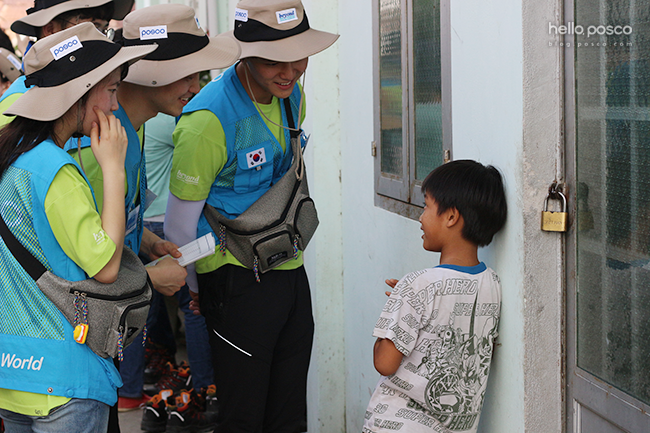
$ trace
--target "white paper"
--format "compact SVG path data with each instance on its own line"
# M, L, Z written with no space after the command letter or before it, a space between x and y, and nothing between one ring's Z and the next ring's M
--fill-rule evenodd
M182 255L180 258L176 259L180 265L184 267L210 255L215 254L215 240L211 232L179 248ZM147 264L146 266L154 266L158 261L171 256L169 254Z

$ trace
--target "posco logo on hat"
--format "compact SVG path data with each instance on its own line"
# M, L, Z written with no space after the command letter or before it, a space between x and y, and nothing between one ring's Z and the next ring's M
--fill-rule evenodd
M235 10L235 20L238 21L247 22L248 20L248 12L249 11L237 8Z
M80 41L76 35L72 37L49 49L50 50L55 60L58 60L67 55L83 47L82 43Z
M147 40L168 38L167 29L167 25L161 25L159 26L155 26L141 27L139 28L140 40Z
M297 12L295 8L285 10L276 12L277 20L279 25L280 24L296 20L298 20Z

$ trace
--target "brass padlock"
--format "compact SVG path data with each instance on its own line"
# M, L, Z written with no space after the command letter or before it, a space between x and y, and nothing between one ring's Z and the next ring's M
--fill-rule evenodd
M557 190L556 193L561 199L563 203L562 206L562 211L548 211L548 203L550 196L550 194L546 196L545 203L545 208L542 214L541 228L543 231L562 232L566 232L568 229L568 224L567 201L565 196Z

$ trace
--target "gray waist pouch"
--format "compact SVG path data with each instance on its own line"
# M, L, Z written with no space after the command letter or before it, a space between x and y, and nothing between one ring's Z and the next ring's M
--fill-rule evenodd
M303 251L311 239L319 223L316 209L313 201L310 197L298 138L291 138L294 151L294 161L286 174L244 212L235 219L227 218L210 205L206 204L203 211L206 219L219 238L220 249L223 253L226 247L244 266L253 269L259 280L259 273L264 273L296 258L299 251Z
M86 332L85 342L93 352L104 358L115 358L122 359L122 350L132 343L145 326L152 295L152 285L144 266L136 254L127 247L124 247L117 280L109 284L104 284L92 279L74 282L63 279L46 270L36 281L36 284L63 314L75 329L75 339L83 337L76 334L79 332Z
M300 133L292 128L291 135L291 145L294 155L291 167L283 177L245 211L234 219L229 219L207 203L203 211L207 221L218 237L220 249L224 255L226 248L245 266L254 270L258 282L260 273L264 273L296 258L299 251L303 251L311 239L319 223L316 208L309 194L301 145ZM287 112L287 118L292 119L289 108ZM289 127L294 128L291 121Z
M123 349L128 346L145 327L148 312L152 295L152 285L144 266L136 254L126 246L123 249L120 267L116 281L110 284L104 284L92 279L88 279L74 282L63 279L48 271L15 237L8 228L0 214L0 235L12 254L29 275L33 278L39 288L62 313L75 329L74 337L77 342L87 344L92 351L104 358L113 358L117 356L121 362Z

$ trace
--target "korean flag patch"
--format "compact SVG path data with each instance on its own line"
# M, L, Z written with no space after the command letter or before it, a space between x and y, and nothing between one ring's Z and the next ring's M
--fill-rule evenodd
M247 165L250 169L258 166L266 162L265 151L263 147L259 149L255 150L246 154L247 161Z

